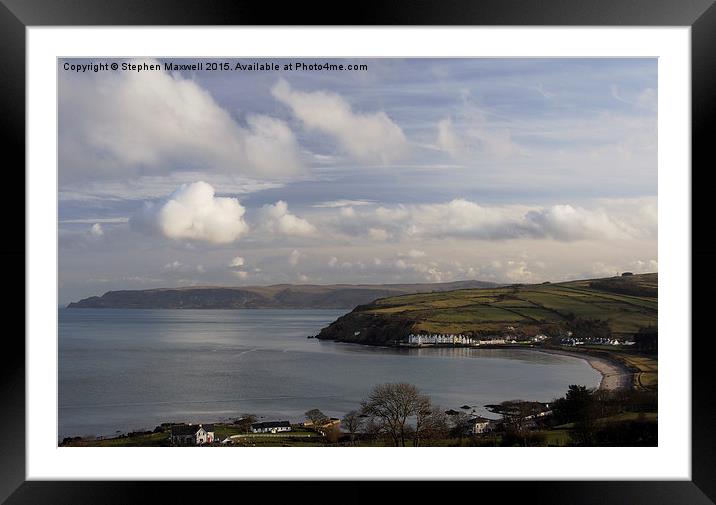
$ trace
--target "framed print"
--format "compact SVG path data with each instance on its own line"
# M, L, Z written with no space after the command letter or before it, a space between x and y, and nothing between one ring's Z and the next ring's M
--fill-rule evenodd
M239 3L211 8L179 4L5 2L2 8L3 108L10 127L3 141L26 171L16 184L25 187L25 241L6 241L4 256L11 265L26 261L24 345L7 346L2 374L5 397L2 498L9 503L167 501L268 481L343 481L368 493L373 480L459 482L461 493L490 488L558 502L711 503L716 495L707 340L692 329L692 314L705 298L692 293L692 268L708 277L714 239L694 226L710 214L691 193L710 153L706 127L712 122L716 9L707 0L684 9L675 2L590 4L517 2L513 5L401 3L362 12L347 25L326 9L314 14ZM318 484L295 483L294 491L310 497ZM7 197L8 217L22 204Z

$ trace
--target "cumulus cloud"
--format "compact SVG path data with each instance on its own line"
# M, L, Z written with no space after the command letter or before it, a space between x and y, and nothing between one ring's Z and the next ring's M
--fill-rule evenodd
M401 128L382 111L366 113L353 111L351 105L339 94L325 91L305 92L294 90L286 80L280 79L271 90L272 95L281 102L291 108L294 115L309 129L316 130L329 135L336 139L342 149L354 158L363 161L374 161L385 163L398 159L404 154L407 148L407 141Z
M164 237L176 240L191 240L219 244L232 243L248 231L248 226L243 218L246 209L234 198L215 196L215 189L210 185L202 181L194 183L182 185L164 201L157 203L146 203L142 211L134 216L129 223L136 229L157 232Z
M300 173L303 169L295 136L284 122L266 116L254 115L246 117L246 125L242 125L215 101L211 94L194 81L178 74L161 71L138 72L101 73L91 76L61 72L59 100L60 139L59 148L60 175L67 180L101 176L108 178L200 168L228 170L238 174L265 177L278 177ZM145 63L160 65L159 61L149 60Z
M90 230L90 234L94 237L101 237L105 234L104 233L103 229L100 223L95 223L91 226Z
M229 267L233 268L242 266L246 263L245 262L244 258L240 256L235 256L229 263Z
M340 213L338 220L347 232L354 234L362 227L364 234L376 241L384 241L392 237L405 238L452 237L488 240L519 239L551 239L562 241L613 239L650 239L656 236L656 205L649 201L628 205L621 203L611 210L600 207L591 209L565 204L558 204L546 207L531 207L515 205L503 206L486 206L464 199L455 199L444 203L413 205L399 205L395 207L379 207L372 211L357 213L348 219ZM413 251L407 255L414 257L421 251Z
M309 222L289 212L287 203L284 201L279 201L274 204L269 204L262 207L260 214L261 226L265 229L272 233L294 236L311 236L317 234L317 229Z

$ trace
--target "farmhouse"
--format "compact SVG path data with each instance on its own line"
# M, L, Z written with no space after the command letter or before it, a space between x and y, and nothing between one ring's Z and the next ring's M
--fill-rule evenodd
M480 434L487 433L493 431L494 425L494 421L483 417L475 416L470 418L467 425L468 429L467 431L471 434Z
M171 445L200 445L213 443L214 439L214 429L213 424L201 424L197 425L185 424L171 425Z
M269 433L288 432L292 429L289 421L271 421L267 422L263 422L255 423L251 425L251 429L253 433Z

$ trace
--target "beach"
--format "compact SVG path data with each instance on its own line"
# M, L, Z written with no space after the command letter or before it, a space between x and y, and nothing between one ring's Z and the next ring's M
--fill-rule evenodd
M613 360L593 355L585 352L569 351L558 349L539 349L540 352L565 355L576 357L585 360L595 370L599 372L602 376L599 389L606 390L631 389L633 386L633 372L627 367Z

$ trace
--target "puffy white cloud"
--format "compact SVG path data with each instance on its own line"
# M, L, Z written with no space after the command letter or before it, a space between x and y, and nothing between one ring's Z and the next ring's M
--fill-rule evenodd
M240 256L235 256L229 263L229 267L233 268L242 266L246 263L245 262L244 258Z
M183 270L184 266L180 261L176 260L175 261L165 264L162 270L166 272L173 271L178 271Z
M445 237L457 237L487 240L520 239L552 239L560 241L615 239L648 239L656 237L657 219L655 202L648 201L624 202L605 202L605 205L590 209L566 204L558 204L546 207L532 207L516 205L500 206L486 206L464 199L456 199L443 203L415 205L400 205L390 208L382 206L367 212L354 212L350 217L340 213L335 219L339 228L352 235L363 234L380 243L390 239ZM405 255L419 258L420 251L414 250Z
M199 84L176 73L161 71L100 73L92 76L61 71L59 101L60 138L59 147L60 176L65 180L93 177L118 178L135 175L201 168L229 170L239 174L266 177L278 177L299 173L303 169L294 135L284 122L266 116L254 115L246 118L247 126L242 126ZM152 59L149 64L161 64Z
M291 108L292 112L309 129L317 130L335 138L343 149L351 156L362 161L374 161L386 163L401 157L407 149L407 141L401 128L382 111L367 113L355 112L347 101L338 94L324 91L306 92L294 90L286 80L281 79L270 89L275 98Z
M289 264L293 267L297 266L298 263L301 257L301 255L299 251L295 249L289 254L288 260Z
M388 232L382 228L368 228L368 234L372 240L383 242L388 240L390 236Z
M311 236L317 234L317 229L309 222L289 212L287 203L284 201L279 201L274 204L264 205L260 211L261 226L272 233L296 236Z
M629 237L629 231L625 225L612 218L603 210L588 210L568 205L555 205L545 209L529 211L525 216L526 227L537 236L543 236L561 240L575 240L591 238L597 238L616 239Z
M130 222L136 229L159 232L164 237L176 240L192 240L220 244L232 243L248 231L248 226L243 218L246 209L234 198L215 196L215 189L210 185L202 181L194 183L182 185L164 201L157 203L146 203L142 211L133 217Z
M100 223L95 223L91 226L90 230L90 234L94 237L101 237L105 234L104 233L103 229Z

